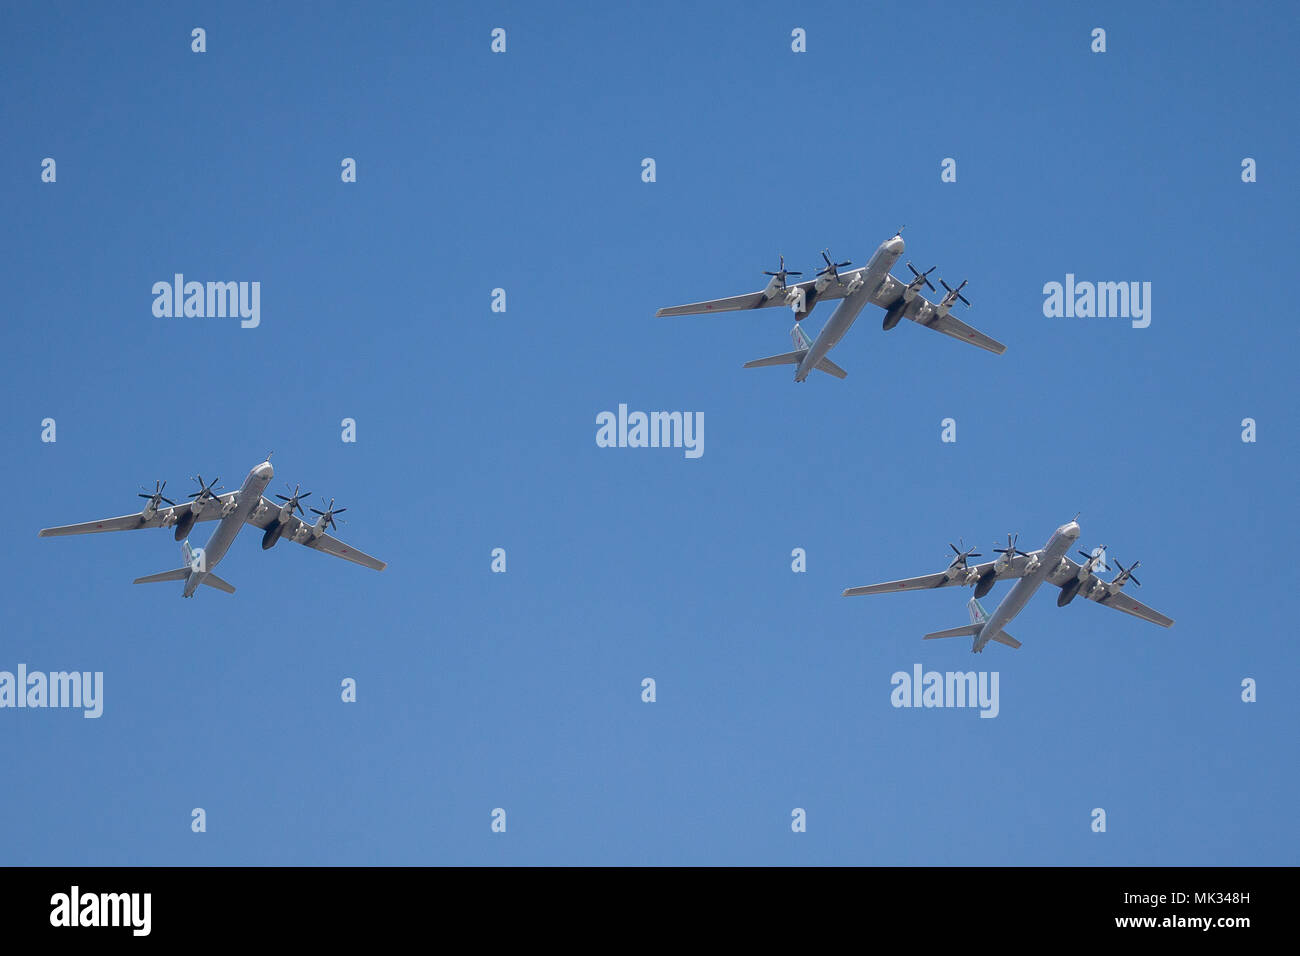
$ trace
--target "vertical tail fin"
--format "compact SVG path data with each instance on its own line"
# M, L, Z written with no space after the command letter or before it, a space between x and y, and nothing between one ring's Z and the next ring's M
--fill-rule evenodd
M970 619L972 624L982 624L988 620L988 614L977 599L971 598L968 604L968 608Z
M182 544L182 551L184 566L188 568L193 566L193 552L188 539L185 539Z
M797 322L791 330L791 337L796 350L807 350L811 348L812 341Z

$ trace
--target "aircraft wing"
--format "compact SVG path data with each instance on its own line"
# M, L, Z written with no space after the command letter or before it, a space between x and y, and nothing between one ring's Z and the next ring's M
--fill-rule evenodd
M906 590L919 590L964 585L966 576L963 572L950 579L944 571L932 574L878 584L846 589L841 596L856 596L871 595ZM995 575L994 581L1024 577L1027 560L1024 556L1018 556L1013 562ZM995 562L990 561L970 567L982 577L993 570Z
M931 589L960 583L962 578L948 579L944 572L932 574L873 585L850 588L843 591L842 596L856 596L869 595L904 590L910 590Z
M762 290L748 294L658 309L655 317L689 315L716 312L742 310L779 306L787 307L784 291L764 301L764 292ZM808 311L818 302L844 298L847 294L847 287L854 275L854 270L841 274L841 283L830 283L820 294L815 291L815 279L789 284L785 290L802 289L805 297L805 304Z
M1111 593L1099 598L1089 598L1091 602L1107 606L1163 627L1170 627L1175 622L1171 618L1145 605L1121 590L1112 595ZM1064 566L1057 568L1049 578L1050 582L1060 587L1066 585L1077 576L1080 565L1068 557L1063 557Z
M39 530L39 537L61 536L173 526L181 515L190 508L190 502L160 509L146 521L141 513ZM195 521L207 521L219 519L225 503L233 497L234 491L212 498L206 499Z
M1167 628L1173 626L1174 620L1141 603L1122 590L1114 594L1106 596L1094 602L1114 608L1120 611Z
M314 540L309 538L299 542L306 546L344 559L371 569L379 571L386 568L386 563L347 545L325 532Z
M934 304L924 300L927 305L914 315L905 316L915 323L996 354L1005 352L1005 345L964 323L950 313L941 317ZM906 284L889 274L872 297L872 303L887 310L897 304L903 296Z
M783 304L783 299L772 298L763 303L763 291L753 293L659 309L656 313L656 317L669 316L677 316L750 309L767 305Z
M936 316L927 322L917 322L928 328L996 354L1005 353L1006 346L961 321L950 313L943 316Z
M314 537L310 533L311 525L292 515L284 524L282 540L290 540L308 547L378 571L386 568L386 563L354 548L327 533ZM264 530L279 517L280 506L263 496L261 505L248 516L247 523Z

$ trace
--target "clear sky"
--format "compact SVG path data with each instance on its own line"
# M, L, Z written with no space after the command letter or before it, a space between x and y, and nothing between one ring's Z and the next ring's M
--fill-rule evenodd
M9 509L0 669L103 671L104 713L0 709L2 864L1297 864L1295 306L1296 17L1289 4L780 4L7 4L0 16L4 322L1 494ZM790 349L785 310L656 320L658 307L759 289L779 256L810 274L824 246L857 265L904 223L908 259L968 288L960 316L1008 345L1000 358L907 323L885 334L871 305L832 356L850 375L793 384L791 367L742 371L743 362ZM284 542L265 554L246 530L218 569L237 594L130 582L181 563L167 530L40 541L38 528L132 512L142 483L184 496L196 471L232 489L272 449L277 477L348 507L342 538L390 563L380 574ZM1010 627L1022 650L919 637L967 621L963 590L843 599L842 588L942 569L959 535L985 552L1009 531L1036 548L1077 511L1085 546L1143 562L1135 595L1177 620L1169 631L1081 600L1059 610L1049 585ZM224 318L155 318L151 286L173 277L262 283L259 327ZM891 674L923 669L998 671L1000 712L891 707ZM619 407L703 413L704 451L596 447L596 415ZM1044 283L1080 280L1151 283L1151 320L1044 317ZM357 183L340 182L342 158L356 159ZM191 28L205 27L207 52L191 52ZM490 52L492 28L506 29L506 53ZM491 573L492 549L506 549L507 573ZM1243 158L1256 159L1258 182L1242 183Z

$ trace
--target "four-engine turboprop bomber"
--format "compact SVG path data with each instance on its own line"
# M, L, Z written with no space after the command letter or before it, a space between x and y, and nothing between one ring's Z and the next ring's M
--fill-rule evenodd
M201 583L232 594L236 588L212 573L245 523L263 530L262 546L265 551L283 538L376 570L383 570L387 564L351 547L326 532L328 528L336 528L333 517L347 509L335 508L333 498L326 510L310 509L319 518L312 524L297 517L305 514L299 500L311 494L295 488L289 496L277 494L279 504L262 495L274 474L269 458L251 470L238 491L223 493L214 490L219 478L207 484L197 475L200 490L189 495L191 502L179 504L163 496L167 482L156 482L155 491L138 495L147 501L142 511L131 515L40 530L39 537L48 537L161 527L174 527L175 539L183 542L182 552L185 563L181 568L135 579L134 584L184 580L183 597L192 597ZM204 548L192 549L186 536L197 522L220 521Z
M996 354L1003 354L1006 346L958 320L950 311L959 300L969 308L970 303L962 293L966 280L954 289L939 279L947 294L937 303L929 301L922 296L923 287L935 291L928 277L935 267L920 273L910 262L906 263L914 278L905 284L889 273L905 250L900 232L880 245L865 266L843 272L838 271L852 262L834 262L826 249L822 254L825 264L814 279L787 285L787 276L803 274L787 269L782 255L778 271L763 273L771 277L764 290L748 294L659 309L656 316L676 316L786 306L793 310L796 324L791 331L796 350L745 363L745 368L785 365L796 365L795 382L803 382L814 368L841 379L848 374L828 359L828 353L845 335L868 301L886 310L882 329L892 330L903 318ZM843 300L814 340L810 340L799 323L819 301Z
M1025 553L1016 547L1018 536L1008 535L1007 548L995 548L998 559L969 567L968 558L982 555L950 545L956 556L946 570L924 576L847 589L843 596L870 595L897 591L931 589L956 585L974 587L974 595L969 602L971 624L924 635L924 639L973 636L972 652L979 653L992 640L1015 649L1022 645L1005 631L1005 626L1015 617L1045 581L1061 589L1057 604L1063 607L1078 596L1165 627L1173 626L1173 620L1128 596L1122 589L1128 581L1141 586L1132 573L1140 561L1126 568L1117 563L1120 572L1108 583L1095 574L1104 558L1105 546L1079 554L1086 559L1081 566L1066 554L1081 533L1076 518L1058 528L1043 549ZM978 602L999 580L1018 579L990 616Z

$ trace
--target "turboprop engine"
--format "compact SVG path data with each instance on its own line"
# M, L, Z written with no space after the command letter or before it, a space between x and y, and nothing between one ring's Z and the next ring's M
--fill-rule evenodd
M319 516L317 522L309 528L313 539L317 538L324 534L327 528L337 528L333 515L345 512L347 508L334 508L335 499L331 498L328 508L323 511L313 508L309 510Z
M906 313L908 306L920 295L920 291L923 286L935 291L927 276L938 267L932 267L923 273L917 270L909 260L906 264L915 277L904 289L902 299L887 310L883 321L882 328L887 331L897 326Z
M309 496L311 492L302 493L299 485L294 488L291 497L278 494L275 496L285 503L265 530L262 541L262 549L267 550L274 546L282 535L287 524L294 515L295 510L300 514L305 514L299 502L299 498Z
M175 540L179 542L184 540L192 529L207 500L215 500L217 496L212 492L220 478L215 479L210 483L205 484L200 474L195 479L200 485L200 491L188 494L190 498L194 499L183 513L177 516L177 521L174 534Z
M942 316L946 316L958 300L962 301L968 308L972 305L962 294L962 290L968 284L968 280L964 280L954 290L941 278L940 281L947 293L936 307L938 312Z
M779 269L775 271L764 271L763 274L771 277L767 287L764 292L763 300L766 301L787 290L787 277L791 275L802 276L802 271L789 270L785 267L783 254L781 255ZM787 295L786 299L788 304L791 298Z
M817 279L814 287L819 294L832 284L843 285L837 269L852 265L851 261L835 262L830 258L828 249L822 251L823 258L826 263L826 267L817 273Z
M147 502L141 513L142 520L147 521L153 518L158 512L160 502L165 502L170 506L175 507L175 502L165 497L162 493L166 485L166 481L156 481L155 493L150 494L142 485L142 492L138 493L138 497L145 498Z
M1057 600L1058 607L1063 607L1067 605L1077 596L1082 593L1086 598L1099 583L1092 575L1098 563L1104 562L1106 546L1102 545L1090 554L1082 551L1077 552L1082 556L1086 558L1073 579L1063 586Z
M964 549L964 540L960 539L961 548L950 543L950 547L955 555L945 572L947 580L955 580L959 575L965 577L967 583L972 583L971 573L973 569L968 569L968 559L972 557L981 557L980 553L973 549ZM978 580L978 572L975 572L974 580Z

